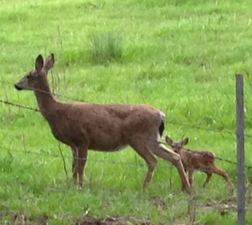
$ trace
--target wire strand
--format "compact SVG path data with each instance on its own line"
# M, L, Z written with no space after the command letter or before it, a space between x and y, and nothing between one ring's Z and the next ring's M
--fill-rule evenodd
M31 154L45 156L56 158L62 158L62 155L50 153L44 150L45 149L40 149L40 152L33 151L29 150L15 149L4 146L0 146L0 149L3 149L8 151L9 152L14 152L26 154ZM109 160L110 163L113 164L127 165L131 166L136 167L136 163L126 162L116 161L112 160L114 161ZM215 158L222 161L230 164L237 165L237 162L227 159L226 159L223 157L215 156ZM96 158L95 162L102 163L107 162L107 160L97 159ZM74 159L84 160L88 160L88 158L84 157L74 157ZM252 169L252 165L246 165L244 166L248 169ZM145 164L141 164L141 167L145 166L143 165ZM170 166L173 168L173 167L171 164Z

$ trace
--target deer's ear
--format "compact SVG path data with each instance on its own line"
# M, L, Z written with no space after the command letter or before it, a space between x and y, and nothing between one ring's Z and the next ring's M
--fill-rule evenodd
M167 136L165 138L166 143L170 145L171 146L173 142L171 138Z
M54 54L53 53L49 55L46 60L45 64L45 68L47 71L51 69L53 67L54 63Z
M182 144L183 142L183 146L184 145L188 144L189 140L189 138L187 136L185 139L184 137Z
M41 54L39 55L38 55L35 61L35 68L38 73L41 71L44 65L44 60Z

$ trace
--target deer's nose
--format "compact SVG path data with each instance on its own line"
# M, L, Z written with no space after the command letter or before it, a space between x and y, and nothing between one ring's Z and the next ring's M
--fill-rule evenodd
M17 85L19 84L15 84L14 86L17 90L21 90L23 89L19 86Z

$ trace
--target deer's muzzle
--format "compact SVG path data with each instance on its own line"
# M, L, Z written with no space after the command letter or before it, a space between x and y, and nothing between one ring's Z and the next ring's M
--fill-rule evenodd
M22 90L22 88L17 84L14 85L17 90Z

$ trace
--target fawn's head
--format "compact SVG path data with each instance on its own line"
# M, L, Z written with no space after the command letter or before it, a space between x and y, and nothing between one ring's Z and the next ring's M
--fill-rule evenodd
M189 138L187 137L179 141L173 141L170 137L166 136L165 139L166 143L170 146L171 146L172 150L176 152L177 153L179 153L183 147L184 145L188 144L189 140Z
M46 80L48 72L53 66L54 64L54 55L52 54L50 54L45 61L42 55L38 55L35 61L35 69L32 70L27 73L19 82L15 84L15 88L18 90L37 90L41 89L41 84L42 84L44 80Z

